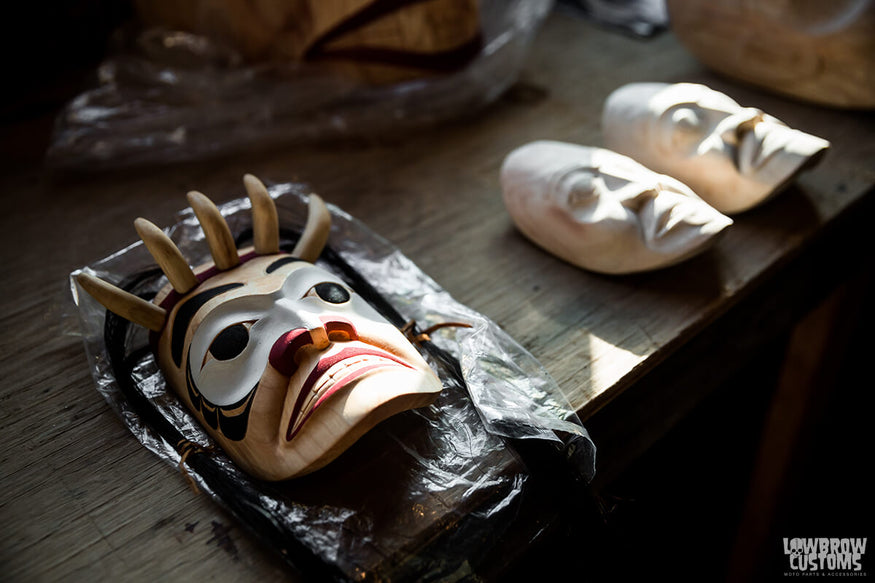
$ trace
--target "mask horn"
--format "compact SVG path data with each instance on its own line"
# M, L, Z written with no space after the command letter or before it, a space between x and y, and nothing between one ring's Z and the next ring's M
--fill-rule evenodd
M331 216L324 203L318 195L310 193L309 198L308 218L303 232L293 251L291 255L312 263L318 258L327 242L329 236L331 223Z
M80 286L106 308L121 317L155 332L159 332L163 329L166 318L166 311L162 308L137 296L108 283L87 273L80 273L76 275L76 280Z
M192 191L187 194L187 198L201 226L210 249L215 266L220 270L231 269L239 264L239 256L230 229L218 209L212 201L200 192Z
M134 221L135 228L146 247L161 269L167 277L175 291L181 294L185 294L198 285L198 280L179 250L169 237L158 227L146 219L139 218Z
M255 252L260 255L267 255L279 253L279 224L276 206L263 183L256 177L247 173L242 179L252 206L253 234Z

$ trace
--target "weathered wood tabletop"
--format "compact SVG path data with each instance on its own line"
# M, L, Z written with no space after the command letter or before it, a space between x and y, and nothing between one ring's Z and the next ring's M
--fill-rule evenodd
M259 547L227 514L205 496L193 494L176 469L159 460L136 441L96 391L81 344L67 274L134 241L133 218L144 215L159 225L171 224L188 190L197 189L221 202L242 196L241 176L249 171L270 183L301 181L387 238L461 302L490 317L542 362L587 422L601 428L617 419L602 416L617 396L634 402L640 385L675 354L780 275L837 224L843 232L860 228L860 209L870 208L875 174L875 119L871 114L822 109L759 92L711 74L685 52L670 33L644 41L609 32L562 12L551 15L535 40L518 83L495 104L473 116L410 136L313 147L292 147L209 162L55 180L36 163L4 164L0 221L3 255L0 414L2 418L0 569L4 580L285 580L294 577L281 560ZM639 81L703 81L745 105L758 106L795 127L830 140L834 147L824 161L773 202L738 218L732 230L704 255L668 270L642 276L610 277L591 274L561 262L529 243L514 228L502 205L498 167L509 150L529 141L544 138L600 146L600 107L608 94L622 84ZM621 427L630 436L628 453L620 452L621 436L601 454L598 470L608 477L645 446L648 433L631 417ZM27 132L20 128L3 139L18 139Z

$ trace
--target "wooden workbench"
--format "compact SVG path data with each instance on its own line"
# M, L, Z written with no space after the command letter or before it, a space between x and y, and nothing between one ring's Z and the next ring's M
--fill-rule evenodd
M159 225L171 223L188 190L197 189L222 202L242 195L241 176L249 171L270 182L302 181L391 241L458 300L493 319L545 365L584 419L600 448L597 485L609 482L729 374L729 369L800 318L857 267L871 264L872 239L865 231L875 183L875 118L869 113L826 110L772 96L712 75L686 53L670 33L644 41L605 31L565 13L555 13L538 34L518 83L493 106L470 117L406 137L277 150L179 166L56 178L21 151L44 140L45 122L6 131L0 226L3 254L0 300L2 307L0 467L0 568L6 581L90 580L291 580L293 576L280 559L266 552L207 497L194 494L177 472L138 444L96 391L84 355L67 280L69 272L133 242L132 219L144 215ZM529 243L513 227L501 201L497 170L507 152L528 141L546 138L600 146L599 118L603 101L616 86L635 81L701 81L747 105L759 107L795 127L830 140L834 146L824 162L776 200L737 219L734 228L708 253L666 271L626 278L594 275L560 262Z

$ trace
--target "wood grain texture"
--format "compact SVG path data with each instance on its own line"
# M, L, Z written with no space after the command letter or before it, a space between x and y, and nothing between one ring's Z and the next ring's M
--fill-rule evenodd
M875 108L875 5L871 0L826 2L814 0L771 0L755 2L740 0L668 0L667 5L672 25L680 41L704 63L725 75L785 95L824 105L849 108Z
M408 137L280 150L181 166L52 180L37 164L22 164L0 178L4 212L0 214L4 272L0 282L0 323L5 331L0 354L0 427L2 480L0 554L4 578L11 581L104 579L121 580L296 580L296 575L258 545L206 497L193 494L178 473L138 445L95 390L79 337L67 279L69 272L135 241L131 220L145 215L158 225L171 224L187 190L202 189L218 202L245 196L239 178L249 171L267 182L302 181L388 239L461 302L493 319L541 361L582 415L595 423L617 397L642 403L647 378L657 378L662 364L731 310L779 274L841 216L844 229L865 229L866 218L853 215L854 204L870 194L875 178L875 120L871 115L819 109L737 85L705 70L668 34L646 42L611 34L558 12L547 21L526 62L521 81L493 106L464 119ZM665 271L632 277L599 277L564 263L532 245L514 229L501 201L497 172L506 153L528 141L545 138L601 146L599 120L604 97L623 83L647 81L701 82L833 143L833 149L817 168L801 177L797 185L761 208L738 217L733 229L706 254ZM632 449L654 437L631 415L616 426L618 447ZM682 415L684 408L670 401L671 376L652 390L666 408ZM757 323L739 322L734 331L756 334ZM700 360L734 341L729 336L701 355ZM610 473L613 455L600 460L600 472Z
M143 26L188 31L210 38L220 46L225 45L237 51L248 61L296 62L318 60L355 79L371 83L389 83L431 75L436 71L461 69L477 52L480 45L481 24L477 0L416 0L390 3L371 0L259 0L221 0L174 2L149 0L135 2L139 21Z

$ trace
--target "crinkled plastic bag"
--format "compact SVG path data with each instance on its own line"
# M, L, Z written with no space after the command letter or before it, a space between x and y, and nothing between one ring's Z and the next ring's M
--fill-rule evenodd
M471 328L445 328L433 333L426 356L443 381L444 390L432 406L402 413L378 425L332 463L309 476L281 483L263 483L241 472L215 445L166 385L149 350L147 332L107 312L70 280L84 330L84 341L97 387L144 446L172 464L179 464L183 454L187 476L300 571L337 580L441 580L476 579L477 558L488 552L511 526L532 482L532 472L513 444L536 442L557 453L556 463L567 465L566 472L585 484L594 474L595 446L554 382L536 360L487 318L457 302L393 246L340 209L330 205L333 231L318 264L338 274L397 326L414 319L420 328L450 321L469 323ZM139 241L85 269L89 272L148 298L167 282ZM293 244L307 217L306 189L296 184L280 184L270 189L277 202L282 234ZM191 264L199 264L209 257L198 222L189 208L169 233ZM252 229L248 199L238 199L220 207L240 247Z
M479 11L484 46L469 64L457 72L381 86L371 86L332 74L315 65L298 63L245 65L239 55L198 35L150 28L132 43L132 49L108 59L98 68L99 86L78 96L59 114L46 160L52 167L81 170L194 160L246 149L402 132L475 111L494 100L515 81L533 35L552 6L552 0L481 0Z

